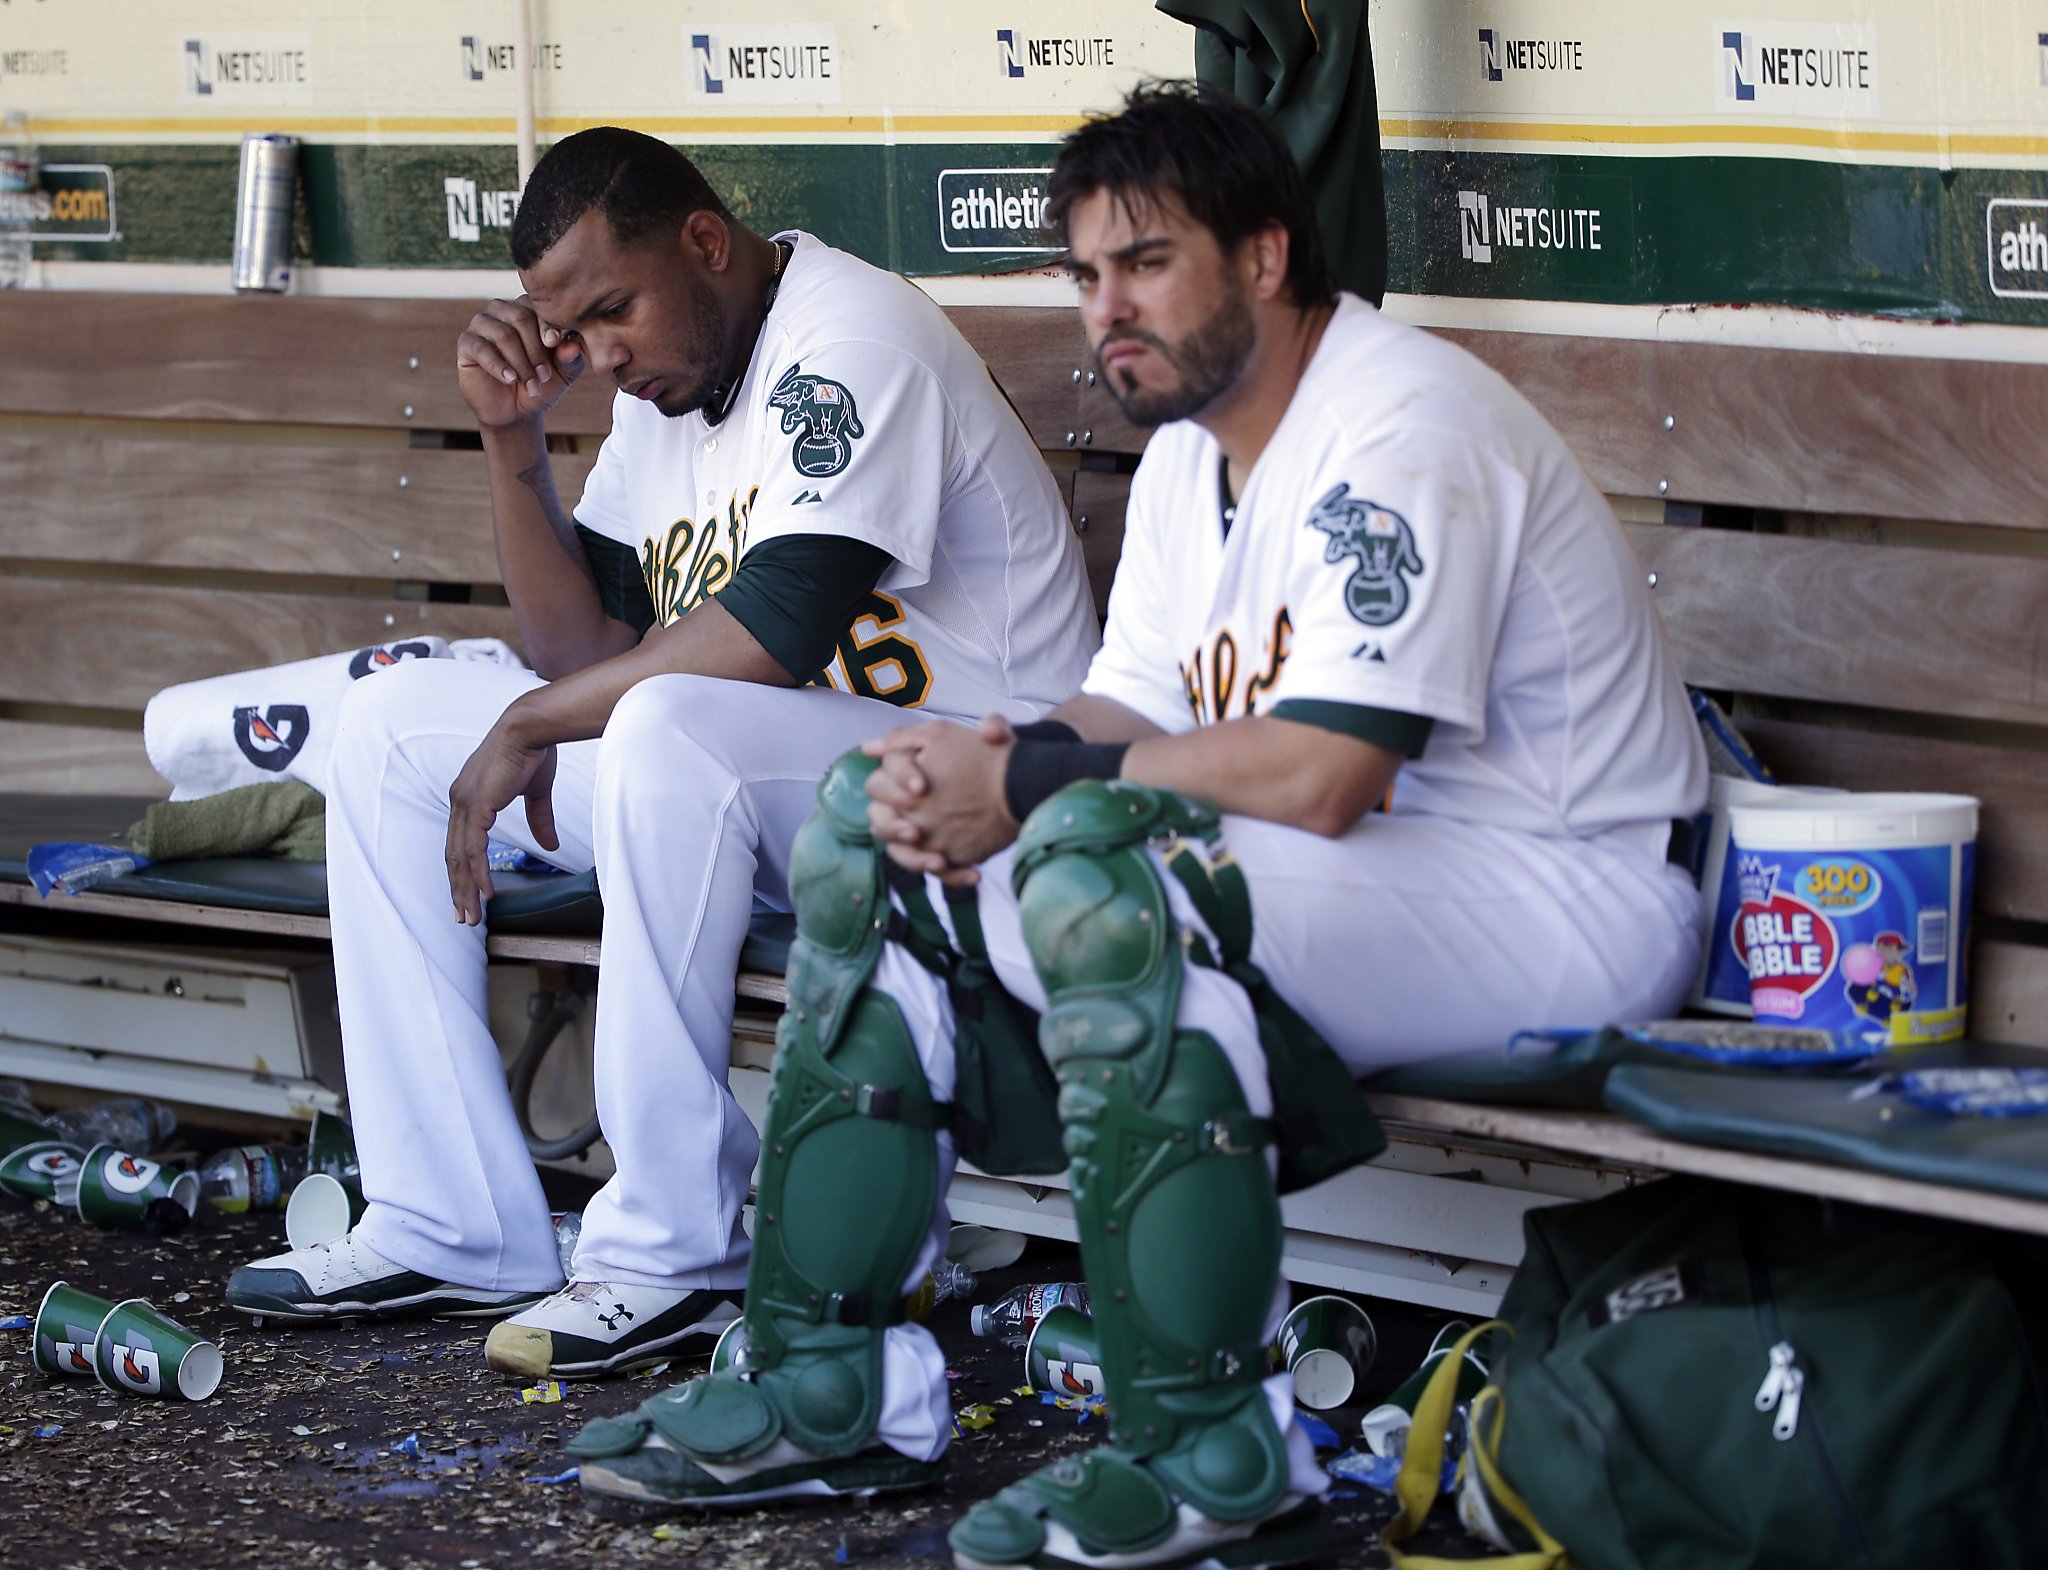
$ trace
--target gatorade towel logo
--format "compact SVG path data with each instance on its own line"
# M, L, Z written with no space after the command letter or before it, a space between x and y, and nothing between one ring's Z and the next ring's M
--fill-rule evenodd
M125 1388L143 1395L158 1395L162 1390L160 1359L156 1351L150 1348L118 1345L112 1351L111 1362L115 1380Z
M426 659L432 656L431 646L422 641L407 641L387 645L373 646L358 651L351 660L348 668L351 679L358 680L376 671L393 666L407 659Z
M1095 1364L1048 1358L1046 1363L1048 1374L1059 1390L1065 1393L1077 1395L1101 1395L1106 1393L1106 1385L1101 1369Z
M1733 941L1752 982L1752 1000L1759 1015L1795 1020L1805 1014L1807 1000L1835 968L1839 942L1832 921L1812 904L1778 889L1780 867L1746 855L1737 865L1741 902Z
M160 1169L158 1163L118 1152L107 1157L103 1164L103 1181L108 1188L116 1192L128 1194L140 1193L148 1188Z
M282 773L302 750L310 731L310 716L306 706L293 704L272 705L260 715L254 706L237 706L233 712L233 734L238 749L256 768L273 773Z

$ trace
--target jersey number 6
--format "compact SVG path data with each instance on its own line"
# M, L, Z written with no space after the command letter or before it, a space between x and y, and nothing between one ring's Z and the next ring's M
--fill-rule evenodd
M845 689L854 694L908 709L921 707L929 694L933 675L917 642L891 630L905 620L901 605L887 594L871 593L838 641L836 664Z

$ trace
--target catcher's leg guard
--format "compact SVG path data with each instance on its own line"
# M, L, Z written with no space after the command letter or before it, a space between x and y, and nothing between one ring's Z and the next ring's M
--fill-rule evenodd
M950 1536L961 1565L1124 1565L1275 1564L1313 1556L1323 1543L1318 1505L1292 1494L1285 1441L1263 1393L1264 1327L1276 1287L1283 1224L1266 1157L1272 1127L1251 1114L1231 1062L1208 1034L1174 1028L1184 969L1180 937L1147 841L1215 820L1204 809L1152 790L1090 782L1053 796L1022 827L1015 864L1023 932L1048 998L1040 1036L1061 1082L1060 1113L1112 1424L1110 1446L1051 1466L973 1510Z
M878 851L867 832L863 784L874 762L855 752L836 763L819 788L820 809L800 830L792 851L790 886L799 928L788 971L790 1001L778 1030L746 1299L744 1365L696 1380L652 1400L631 1416L592 1424L571 1445L589 1491L666 1502L737 1502L788 1493L866 1493L930 1481L939 1464L913 1461L873 1442L881 1405L884 1332L903 1318L903 1282L929 1229L941 1182L936 1134L943 1120L898 1004L866 984L880 956L889 914Z

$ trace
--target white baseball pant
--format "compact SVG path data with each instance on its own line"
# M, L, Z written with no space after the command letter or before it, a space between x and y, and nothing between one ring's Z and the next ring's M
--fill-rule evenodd
M815 783L836 756L904 721L902 709L820 688L784 690L682 675L651 678L619 703L602 739L561 746L552 798L561 847L547 852L533 840L520 802L501 815L492 834L575 872L597 867L605 905L595 1043L596 1103L618 1170L587 1209L573 1271L577 1277L673 1287L741 1287L747 1246L737 1224L757 1154L757 1132L727 1090L735 971L756 896L785 911L787 856L796 830L815 807ZM412 1270L477 1288L553 1290L562 1280L546 1203L511 1104L486 1012L484 931L456 922L444 867L449 785L505 706L540 682L528 673L456 662L418 661L352 686L340 716L328 806L329 896L350 1104L369 1206L359 1233L374 1250Z

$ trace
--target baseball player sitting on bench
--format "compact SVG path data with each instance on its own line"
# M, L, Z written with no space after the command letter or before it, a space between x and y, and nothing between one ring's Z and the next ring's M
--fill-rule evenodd
M587 1427L570 1445L588 1492L691 1504L908 1486L933 1478L948 1436L948 1392L937 1344L895 1306L934 1258L974 1032L942 980L945 946L986 952L1005 991L1040 1012L1107 1387L1108 1443L1054 1464L970 1511L950 1537L961 1566L1264 1565L1313 1556L1325 1480L1292 1416L1286 1375L1265 1381L1265 1347L1283 1307L1279 1187L1367 1155L1380 1141L1351 1076L1432 1054L1504 1044L1516 1030L1667 1013L1683 996L1699 948L1700 898L1667 843L1705 798L1706 763L1642 577L1614 517L1559 438L1507 384L1462 351L1331 290L1302 176L1266 122L1236 103L1169 83L1068 139L1047 188L1102 376L1131 418L1158 425L1135 477L1104 644L1079 692L1043 723L902 727L834 764L790 862L798 929L765 1142L740 1362Z
M740 225L681 152L650 137L607 127L567 137L538 163L511 234L525 296L485 307L455 346L460 384L482 427L503 576L535 675L452 661L417 661L354 686L340 721L328 813L330 903L348 1082L368 1211L343 1241L256 1261L229 1282L234 1307L283 1319L521 1311L488 1338L490 1364L523 1377L590 1375L663 1359L682 1337L717 1333L735 1316L747 1245L739 1224L759 1141L727 1089L735 972L756 897L787 910L787 851L833 758L899 723L906 708L972 722L987 710L1033 720L1079 684L1099 637L1078 545L1034 441L981 362L936 306L911 284L792 230L767 239ZM618 1173L588 1207L566 1288L547 1206L513 1108L486 1015L487 834L575 871L597 867L605 906L594 1078ZM618 386L612 427L572 517L556 499L542 419L585 368Z

